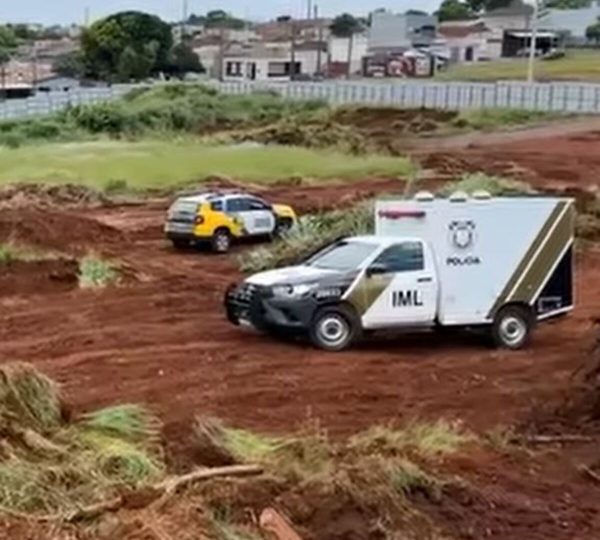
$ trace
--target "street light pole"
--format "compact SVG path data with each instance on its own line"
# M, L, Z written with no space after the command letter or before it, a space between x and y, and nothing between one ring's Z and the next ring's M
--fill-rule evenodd
M538 30L539 10L540 6L539 4L540 0L534 0L534 8L532 21L531 28L531 37L529 61L528 70L528 77L527 79L529 84L533 84L535 76L535 64L537 48L537 38Z

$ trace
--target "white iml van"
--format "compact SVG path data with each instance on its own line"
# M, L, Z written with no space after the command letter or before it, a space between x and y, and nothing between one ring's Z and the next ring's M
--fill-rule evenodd
M573 254L575 207L573 200L541 197L493 198L483 192L468 196L460 192L447 199L437 199L427 193L421 193L411 200L384 200L376 204L375 235L344 238L331 244L298 265L256 274L228 290L225 302L228 318L235 324L247 324L261 330L306 331L315 345L326 350L337 351L347 348L365 331L432 327L483 327L489 329L498 346L513 349L524 347L536 323L566 314L573 309Z

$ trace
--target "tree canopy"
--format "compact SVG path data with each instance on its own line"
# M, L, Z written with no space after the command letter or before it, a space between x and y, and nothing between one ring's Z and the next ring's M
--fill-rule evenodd
M476 18L480 13L497 9L509 6L513 0L443 0L437 13L440 21L457 20Z
M0 64L3 64L9 61L10 58L16 49L18 44L17 38L14 32L10 27L6 26L0 26Z
M186 23L190 24L197 25L202 25L208 28L242 29L247 25L246 21L235 17L223 10L219 9L220 10L213 10L206 13L206 15L191 15Z
M600 16L597 21L586 29L586 37L589 41L593 41L597 44L600 44Z
M338 37L350 37L362 30L364 26L361 20L348 13L343 13L334 19L330 27L332 34Z
M174 43L170 26L157 16L135 11L128 11L112 15L95 23L82 34L82 51L87 75L104 80L119 80L142 79L158 72L167 70L169 66L169 56Z

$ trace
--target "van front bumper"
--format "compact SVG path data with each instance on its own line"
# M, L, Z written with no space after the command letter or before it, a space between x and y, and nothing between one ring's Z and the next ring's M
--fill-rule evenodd
M312 297L307 297L296 299L281 298L274 296L270 288L251 284L245 283L239 285L232 285L226 292L224 303L228 320L233 324L238 325L249 324L258 330L280 329L295 332L304 332L309 329L318 306L318 302Z

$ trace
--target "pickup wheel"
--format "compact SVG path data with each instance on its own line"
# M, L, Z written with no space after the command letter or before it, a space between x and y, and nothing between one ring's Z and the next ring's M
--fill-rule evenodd
M529 309L519 306L507 306L501 310L497 315L492 328L492 335L494 342L497 347L513 350L518 350L523 348L528 344L534 325L534 319Z
M190 243L188 240L184 239L173 239L172 241L173 247L177 250L185 250L189 248L190 247Z
M223 254L228 252L231 246L231 235L228 229L220 228L215 231L212 237L211 242L212 249L214 252Z
M335 307L325 307L319 310L315 315L312 322L310 330L310 337L312 344L321 349L332 352L338 352L347 349L357 339L360 334L360 322L357 316L351 309L341 306Z

